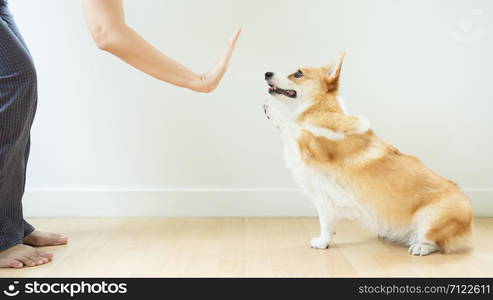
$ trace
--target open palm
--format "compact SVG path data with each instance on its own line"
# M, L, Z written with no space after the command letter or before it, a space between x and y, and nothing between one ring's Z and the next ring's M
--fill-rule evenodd
M209 71L202 75L201 78L199 85L198 83L197 91L204 92L211 92L215 90L219 84L221 80L228 68L229 63L238 40L241 33L241 29L237 29L229 41L226 49L221 58L213 65Z

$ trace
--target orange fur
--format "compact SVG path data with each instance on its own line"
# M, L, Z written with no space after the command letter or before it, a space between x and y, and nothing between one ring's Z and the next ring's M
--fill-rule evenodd
M312 96L313 104L298 116L297 121L300 125L307 124L346 134L345 139L333 140L314 134L308 130L303 130L298 140L299 149L305 164L329 171L337 170L343 182L354 191L360 202L373 209L380 218L389 224L399 227L408 226L418 218L429 218L430 222L426 235L427 239L435 243L444 253L453 250L462 240L471 234L472 211L469 199L462 193L456 184L438 175L427 167L417 158L402 153L376 136L371 130L359 133L352 133L358 128L358 118L344 113L337 100L340 70L342 65L342 56L331 75L327 75L330 68L302 68L304 77L300 79L290 76L290 80L300 85L311 83L315 91ZM371 150L376 154L369 158Z

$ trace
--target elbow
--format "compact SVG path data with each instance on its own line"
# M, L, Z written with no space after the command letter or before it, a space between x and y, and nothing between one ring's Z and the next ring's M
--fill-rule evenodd
M109 37L110 33L107 31L101 29L96 32L93 33L93 39L97 47L101 50L110 52L112 45L111 38Z
M95 43L97 47L101 50L109 52L113 52L115 49L115 40L116 31L119 29L110 29L102 27L98 27L98 28L91 31L92 36Z
M101 37L99 36L94 38L94 41L97 47L101 50L111 52L109 51L111 47L109 41L105 37Z
M212 93L215 89L215 87L210 85L204 87L198 92L205 93Z

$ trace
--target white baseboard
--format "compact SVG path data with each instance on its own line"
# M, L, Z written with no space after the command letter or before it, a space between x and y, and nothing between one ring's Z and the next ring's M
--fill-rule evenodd
M24 214L28 217L169 217L276 217L316 216L316 212L309 200L297 190L288 188L258 189L199 189L133 188L99 188L97 189L27 189L24 199ZM493 188L484 189L464 189L472 201L475 215L481 217L493 217Z

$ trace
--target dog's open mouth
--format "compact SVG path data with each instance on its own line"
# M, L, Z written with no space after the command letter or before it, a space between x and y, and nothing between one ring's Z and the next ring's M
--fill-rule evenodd
M297 94L298 93L294 90L287 90L279 88L276 86L270 83L268 83L269 87L269 93L272 94L278 94L283 95L290 98L296 98Z

